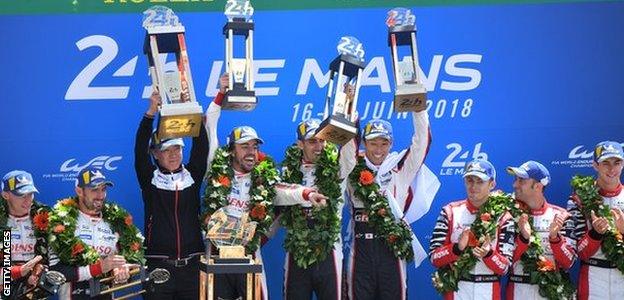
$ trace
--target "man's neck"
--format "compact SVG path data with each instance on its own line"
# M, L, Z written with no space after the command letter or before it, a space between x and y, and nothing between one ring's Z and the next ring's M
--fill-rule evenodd
M540 195L536 197L531 199L523 199L529 208L532 210L540 209L544 204L546 201L545 197L542 195Z
M600 179L602 178L598 178L596 182L600 190L608 192L614 191L618 189L620 187L621 183L620 181L606 182L607 181Z

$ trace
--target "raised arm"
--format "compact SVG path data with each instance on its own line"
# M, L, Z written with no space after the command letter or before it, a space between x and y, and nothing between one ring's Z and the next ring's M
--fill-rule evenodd
M221 111L221 105L223 100L225 96L225 93L229 83L229 77L227 73L225 73L220 77L219 86L219 91L218 93L208 107L205 114L205 128L208 135L209 147L207 163L208 169L212 161L217 149L219 148L219 144L217 134L217 127L218 121L220 117Z
M140 123L136 134L135 141L134 156L135 154L135 171L140 185L142 189L150 183L155 166L152 164L149 149L149 142L153 128L153 122L159 106L161 102L161 98L157 91L154 91L151 96L149 106Z

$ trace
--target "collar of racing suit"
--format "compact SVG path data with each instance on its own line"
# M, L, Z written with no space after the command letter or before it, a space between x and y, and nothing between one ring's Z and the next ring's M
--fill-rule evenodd
M472 214L476 214L474 213L478 212L479 208L472 204L470 200L466 199L466 204L468 211Z
M619 195L623 188L623 186L621 183L616 189L609 191L601 188L600 190L599 188L599 193L601 196L610 198Z

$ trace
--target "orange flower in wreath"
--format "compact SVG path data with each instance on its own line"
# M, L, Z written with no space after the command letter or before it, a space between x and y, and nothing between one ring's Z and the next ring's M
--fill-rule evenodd
M218 180L217 180L219 184L226 187L230 187L230 185L231 183L229 178L223 175L222 175L218 177Z
M84 245L83 247L82 243L78 242L72 246L72 256L75 256L83 252L84 250Z
M48 225L48 220L49 214L46 210L42 212L38 213L33 217L33 223L36 229L43 231L47 229Z
M65 226L61 224L56 225L53 229L53 232L58 234L64 232L65 230Z
M369 185L373 183L374 181L374 176L371 171L366 170L364 170L360 172L359 182L363 185Z
M76 202L72 199L70 198L65 199L60 201L61 205L66 206L76 206Z
M396 235L392 234L390 234L387 239L388 243L393 244L395 243L398 238Z
M250 215L253 219L260 220L264 220L264 219L266 216L266 209L264 205L258 204L253 207L250 213Z
M131 226L133 223L133 217L129 214L124 218L124 222L127 226Z
M537 262L538 271L543 272L555 271L556 268L554 262L542 256L538 259L540 260Z
M130 246L130 250L134 251L138 251L140 248L140 243L136 242L132 243Z

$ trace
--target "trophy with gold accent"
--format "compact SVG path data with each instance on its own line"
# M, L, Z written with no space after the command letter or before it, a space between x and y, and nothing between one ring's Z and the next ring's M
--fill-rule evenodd
M221 208L210 216L210 219L206 227L206 237L211 242L207 246L205 257L202 257L200 277L200 299L214 299L214 274L247 274L246 295L245 299L260 299L261 291L261 281L262 265L259 257L254 258L250 255L245 255L245 245L253 239L255 233L257 222L250 221L249 214L226 208ZM219 253L218 256L213 256L211 244L217 248Z
M158 129L159 137L165 139L189 136L198 136L202 118L202 109L196 100L185 40L185 29L173 11L165 6L154 6L143 12L143 26L146 30L146 34L143 49L148 59L149 71L154 89L159 91L163 100L159 115ZM175 53L177 68L166 70L160 55L160 54Z
M250 0L227 0L224 13L228 20L223 29L223 33L225 36L225 56L226 72L229 76L229 86L222 104L222 109L248 111L253 110L257 104L257 100L254 89L253 66L253 40L254 24L251 18L253 14L254 10L249 1ZM236 36L243 36L245 39L245 58L234 58L234 40Z
M354 112L357 106L357 102L360 86L360 82L362 71L365 67L364 56L364 51L361 43L354 37L346 36L341 38L337 48L339 55L330 64L330 76L326 98L324 119L317 130L315 136L339 145L344 145L356 135L357 129ZM352 96L348 96L344 88L347 84L356 86ZM329 116L329 108L333 97L333 103L332 112Z
M415 17L409 9L401 8L394 8L388 12L386 23L388 27L388 44L391 49L392 61L396 87L394 101L394 109L397 112L412 111L421 111L426 108L427 92L418 73L419 69L418 54L416 38L416 32ZM400 62L398 56L398 46L406 46L410 47L412 54Z

